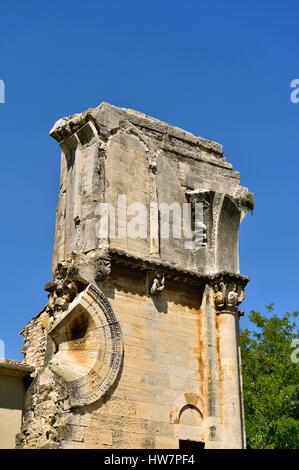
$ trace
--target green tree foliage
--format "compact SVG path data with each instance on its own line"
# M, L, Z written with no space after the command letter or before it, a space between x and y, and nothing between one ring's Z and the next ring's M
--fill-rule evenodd
M246 428L248 448L299 448L299 363L292 362L291 357L299 360L299 354L295 355L295 345L292 341L299 338L295 319L299 312L286 313L282 316L277 316L273 311L273 304L266 307L268 313L264 315L255 311L250 312L249 318L253 326L252 330L244 329L241 333L241 341Z

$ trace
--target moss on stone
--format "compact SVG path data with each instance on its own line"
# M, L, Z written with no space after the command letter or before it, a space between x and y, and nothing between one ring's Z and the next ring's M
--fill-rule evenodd
M251 191L240 197L240 204L248 209L252 212L254 210L255 204L254 194Z

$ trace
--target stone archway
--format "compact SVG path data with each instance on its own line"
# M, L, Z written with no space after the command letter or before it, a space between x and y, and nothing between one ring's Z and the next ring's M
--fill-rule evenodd
M203 420L203 414L201 410L203 409L203 403L201 398L196 394L191 392L187 392L182 394L178 396L174 403L171 411L170 422L174 424L178 424L184 410L191 408L197 411Z
M35 377L26 394L24 419L21 432L17 438L17 447L60 447L63 439L71 439L72 435L77 432L78 426L73 423L72 418L78 418L74 410L91 404L102 398L115 382L121 370L123 354L123 347L120 326L106 296L96 287L90 284L70 303L66 311L57 313L45 323L52 356Z
M95 286L89 285L70 305L66 314L52 325L48 334L55 343L56 351L48 364L52 371L59 375L66 383L71 407L82 406L90 404L101 398L113 384L120 370L123 353L123 347L120 326L106 296Z
M238 253L238 240L239 228L241 217L241 212L235 200L231 197L225 195L222 205L217 228L217 258L218 271L238 272L239 268Z
M190 393L185 393L179 396L175 402L172 408L170 420L174 425L175 429L175 436L181 446L181 441L200 443L198 444L203 444L204 436L204 432L203 404L202 399L197 394L188 392Z

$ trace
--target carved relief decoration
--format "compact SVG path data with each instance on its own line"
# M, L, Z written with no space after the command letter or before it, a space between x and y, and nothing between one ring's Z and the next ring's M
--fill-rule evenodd
M238 309L238 307L245 298L244 285L243 283L233 282L226 282L222 280L213 285L214 295L214 301L217 314L223 311L227 311L236 312Z
M165 278L164 274L160 273L156 273L152 282L150 290L150 295L155 296L162 292L164 290L165 286Z
M50 368L66 380L71 407L83 406L99 400L109 389L116 379L121 367L123 352L122 336L119 324L107 298L98 288L90 284L75 300L70 306L68 311L54 323L48 333L56 345L56 351L49 363Z
M79 280L79 271L75 257L71 257L64 262L60 262L54 272L54 279L50 281L46 284L44 289L48 292L48 304L46 308L46 311L49 317L53 320L62 312L66 311L71 303L84 287L84 283Z
M102 282L104 281L110 276L111 272L111 257L108 252L102 256L96 261L96 271L95 278L97 282Z

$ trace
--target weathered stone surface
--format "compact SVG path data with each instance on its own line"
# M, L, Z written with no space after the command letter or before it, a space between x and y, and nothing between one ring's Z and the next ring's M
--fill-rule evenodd
M18 437L18 447L107 448L178 448L180 440L204 442L206 448L244 448L242 400L238 346L238 307L244 297L244 288L248 279L239 275L238 246L238 227L249 206L244 203L249 191L239 185L239 175L224 158L221 145L201 138L140 113L103 103L96 108L58 121L50 133L61 145L61 181L57 214L53 263L54 279L45 287L49 294L49 304L23 331L25 360L39 371L28 391L22 431ZM145 213L140 220L146 237L129 238L126 231L127 221L117 216L110 228L117 236L99 236L98 225L102 218L97 206L102 202L123 208L136 203L144 205L154 218L153 204L190 203L193 209L201 202L203 209L203 233L201 246L186 247L185 239L177 237L163 238L161 229L166 217L160 206L156 225L152 228Z

